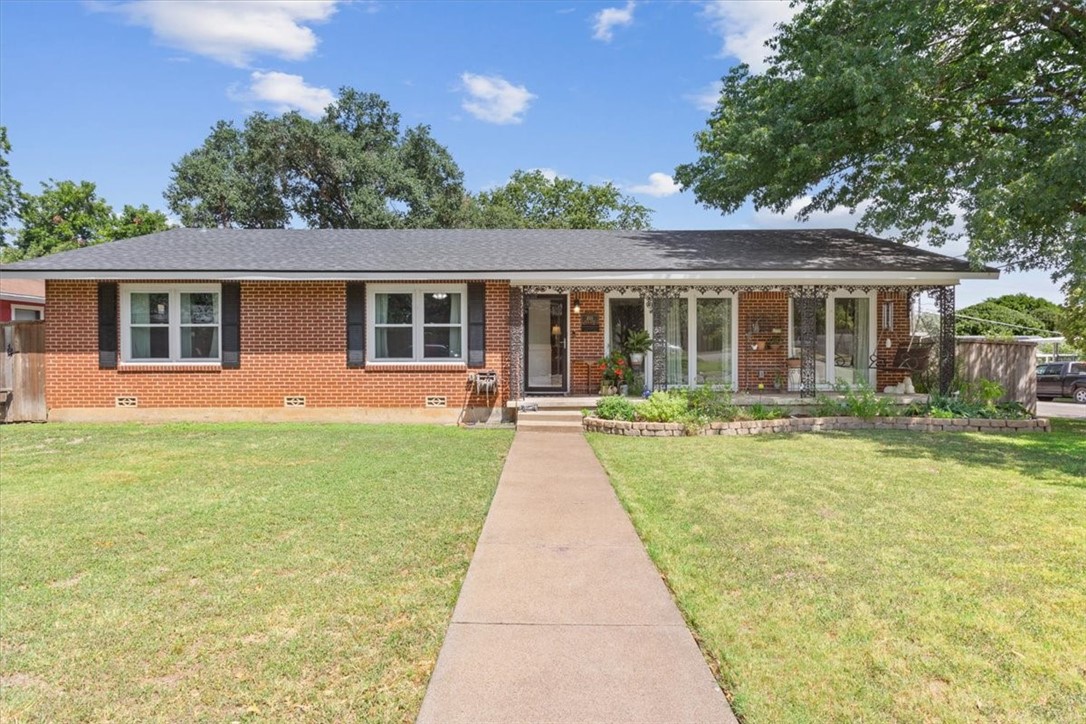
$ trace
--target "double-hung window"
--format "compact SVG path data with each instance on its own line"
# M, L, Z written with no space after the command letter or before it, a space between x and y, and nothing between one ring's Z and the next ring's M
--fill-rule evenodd
M121 285L121 311L122 361L132 363L216 363L220 361L221 292L219 285L180 284L176 285Z
M375 362L463 362L465 358L466 287L462 285L370 285L369 296L370 320L369 359Z

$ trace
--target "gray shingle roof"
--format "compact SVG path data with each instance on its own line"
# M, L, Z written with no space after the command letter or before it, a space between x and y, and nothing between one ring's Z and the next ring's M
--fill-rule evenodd
M418 273L665 271L875 271L949 272L992 271L971 269L968 262L851 231L832 229L664 231L533 230L299 230L177 229L61 253L6 266L5 272L68 272L367 273Z

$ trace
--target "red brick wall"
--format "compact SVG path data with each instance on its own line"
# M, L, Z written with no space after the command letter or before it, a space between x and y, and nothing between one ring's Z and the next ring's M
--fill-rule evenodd
M285 395L305 395L308 407L424 407L425 395L446 395L448 407L460 407L469 393L467 366L448 369L435 366L387 366L350 369L346 366L345 282L242 282L241 335L241 369L145 366L114 370L97 369L97 287L94 281L49 281L47 288L46 339L47 405L51 408L113 407L117 396L138 396L139 407L282 407ZM498 371L500 391L490 402L501 407L507 397L508 325L509 288L507 282L486 282L486 368ZM482 398L470 401L474 405L486 404Z
M581 314L570 313L570 337L571 393L578 395L598 394L602 375L593 368L595 364L604 354L605 320L603 292L570 294L570 310L575 300L580 302ZM599 323L598 332L586 332L581 330L581 321L586 313L595 313Z
M880 365L888 365L894 362L899 347L908 345L910 333L910 309L907 295L903 293L878 292L877 302L873 317L877 332L878 359ZM876 389L880 392L887 386L896 385L902 381L908 373L881 369L876 372ZM882 330L882 304L890 301L894 302L893 317L893 330ZM886 347L886 339L891 339L891 348Z
M738 295L738 389L743 392L774 391L774 382L780 377L782 392L787 388L788 324L789 299L785 292L745 292ZM775 340L779 342L776 350L768 348ZM758 332L754 331L755 320L758 324ZM752 348L756 344L760 347L756 350Z

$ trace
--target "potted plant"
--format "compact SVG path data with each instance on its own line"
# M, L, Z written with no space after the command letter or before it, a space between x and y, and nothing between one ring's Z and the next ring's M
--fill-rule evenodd
M787 358L786 363L788 369L799 369L801 366L801 358L795 355Z
M598 360L597 367L602 376L601 395L612 395L618 393L618 386L624 383L629 372L629 366L622 352L616 350Z
M652 339L647 330L631 330L627 335L623 346L625 351L629 356L631 364L635 369L640 369L644 362L644 356L652 347Z
M783 337L775 335L768 340L768 349L772 350L776 350L780 349L783 345Z

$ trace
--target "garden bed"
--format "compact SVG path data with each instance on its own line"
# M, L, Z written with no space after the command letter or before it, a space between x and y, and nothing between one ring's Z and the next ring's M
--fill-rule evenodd
M712 422L697 428L676 422L631 422L620 420L610 420L587 416L583 423L586 431L617 435L652 437L679 437L689 435L748 435L793 432L810 432L863 429L903 429L927 432L1051 432L1050 420L1044 418L1028 419L944 418L918 417L877 417L868 419L844 416L828 417L799 417L765 420L742 420L727 422Z

